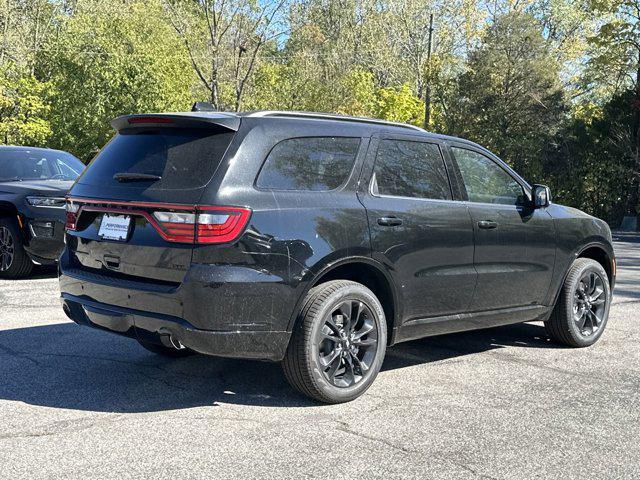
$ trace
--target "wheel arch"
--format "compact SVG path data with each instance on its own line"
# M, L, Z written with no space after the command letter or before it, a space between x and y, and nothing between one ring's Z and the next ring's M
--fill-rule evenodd
M17 223L18 228L20 233L22 237L21 240L25 243L27 243L29 238L25 223L24 217L13 202L5 200L0 200L0 218L13 218Z
M615 257L612 251L606 247L606 245L600 242L592 242L582 246L575 251L573 255L573 259L568 265L563 275L562 280L555 294L552 306L556 305L562 289L574 261L579 258L588 258L598 262L606 272L612 292L615 284L615 268L614 263Z
M589 258L599 263L603 268L607 274L607 275L612 290L615 282L615 271L614 262L615 258L612 252L610 253L602 243L591 243L585 246L584 246L575 254L575 258ZM565 274L565 279L568 272L568 268Z
M395 341L395 328L399 323L400 309L397 292L393 280L383 266L369 257L351 257L325 266L312 276L307 283L297 302L290 326L292 330L295 326L306 296L313 287L330 280L351 280L359 283L370 289L376 296L382 305L385 314L388 332L388 344L392 345Z
M4 200L0 200L0 217L16 216L19 214L18 210L15 205L11 202Z

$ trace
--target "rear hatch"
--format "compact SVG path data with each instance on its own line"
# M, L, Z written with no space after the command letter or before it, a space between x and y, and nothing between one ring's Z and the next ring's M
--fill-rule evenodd
M180 284L190 264L193 248L198 236L199 214L209 230L199 232L203 239L208 232L224 232L230 221L238 221L244 212L232 209L221 212L200 212L199 199L220 164L240 122L239 117L207 115L175 115L132 116L121 117L112 122L118 133L95 158L71 190L67 206L67 220L69 267L85 274L168 286Z

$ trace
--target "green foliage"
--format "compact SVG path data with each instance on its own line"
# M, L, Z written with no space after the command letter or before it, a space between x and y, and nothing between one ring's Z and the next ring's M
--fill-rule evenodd
M51 127L46 117L50 111L50 107L45 100L51 85L39 81L31 75L18 69L5 67L0 70L0 141L6 144L44 146L51 135Z
M344 103L335 110L339 113L349 115L365 117L372 116L376 117L381 115L378 97L376 90L375 81L372 73L361 70L356 70L345 75L342 81L342 86L345 92L348 92L343 101Z
M109 121L119 115L145 111L173 111L187 109L194 98L192 94L193 74L182 45L174 35L159 3L155 1L132 1L121 4L91 0L79 0L74 15L66 21L55 42L42 52L43 73L57 86L50 96L51 106L52 146L71 151L84 160L90 159L106 142L113 133Z
M635 160L633 114L628 108L635 94L631 89L615 96L598 111L591 111L588 116L574 118L561 133L555 145L546 152L545 156L553 160L545 162L545 175L553 189L557 201L575 206L602 218L606 218L614 225L619 225L627 207L630 174L633 170Z
M119 115L137 112L186 110L194 100L210 100L221 110L277 109L319 111L377 118L422 125L428 91L431 99L430 129L474 139L501 156L530 181L550 183L558 200L604 217L615 224L625 212L635 211L640 203L640 0L498 0L490 3L467 0L206 0L0 0L0 142L43 145L69 150L86 161L112 136L110 120ZM435 21L429 56L429 27L432 14Z
M381 88L377 93L375 116L379 118L421 126L424 121L424 103L412 94L410 87L406 84L397 89L391 88Z
M545 145L555 136L563 122L566 109L564 97L559 78L559 66L545 46L545 41L536 26L535 19L526 13L514 12L500 17L488 31L483 43L471 53L468 65L469 71L459 78L455 104L448 119L450 131L474 140L492 150L528 178L539 179L541 172L540 156Z

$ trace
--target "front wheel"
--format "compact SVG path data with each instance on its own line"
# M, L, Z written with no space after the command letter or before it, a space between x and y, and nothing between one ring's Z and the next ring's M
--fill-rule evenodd
M594 344L601 336L607 323L611 299L610 285L606 272L598 262L587 258L578 258L573 263L563 285L556 305L549 320L544 324L550 338L559 343L574 347L585 347Z
M375 380L384 359L387 341L387 328L384 312L380 303L371 290L356 282L343 280L334 280L315 286L307 295L283 363L283 369L288 382L300 392L316 400L326 403L340 403L350 401L362 395Z
M0 218L0 278L18 279L26 277L33 271L33 263L23 248L22 236L16 221L12 218Z

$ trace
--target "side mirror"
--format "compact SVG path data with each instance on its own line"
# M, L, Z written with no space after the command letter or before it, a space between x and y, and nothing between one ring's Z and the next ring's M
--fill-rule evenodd
M537 184L532 187L532 191L533 203L534 208L544 208L550 205L551 199L551 193L549 187L542 185Z

